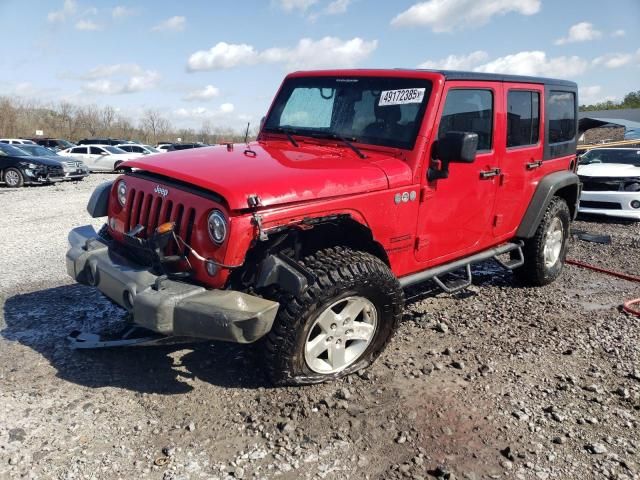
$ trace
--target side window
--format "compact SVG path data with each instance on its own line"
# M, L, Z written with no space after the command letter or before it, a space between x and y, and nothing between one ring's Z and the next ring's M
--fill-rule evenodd
M90 153L93 155L103 155L107 153L102 149L98 147L90 147Z
M473 132L478 134L478 150L490 150L492 146L493 126L493 94L490 90L470 89L453 89L448 92L439 128L438 137L442 138L448 131L456 131Z
M516 147L537 144L539 139L539 105L540 93L532 91L515 91L508 91L507 104L507 147Z
M85 147L76 147L71 150L71 153L80 154L86 154L87 152L87 148Z
M559 143L573 140L576 134L575 103L575 93L562 91L551 91L548 98L548 102L546 108L549 125L549 143Z

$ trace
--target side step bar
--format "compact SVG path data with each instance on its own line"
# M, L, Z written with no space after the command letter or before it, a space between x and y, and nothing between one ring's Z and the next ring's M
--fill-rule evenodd
M399 278L399 282L403 288L429 280L434 280L439 287L448 293L454 293L470 286L472 282L471 265L491 259L493 259L504 268L511 270L519 267L524 264L524 258L522 250L523 242L510 242L446 264ZM454 281L446 284L438 277L465 267L466 278ZM498 256L515 251L518 257L507 261L500 260Z

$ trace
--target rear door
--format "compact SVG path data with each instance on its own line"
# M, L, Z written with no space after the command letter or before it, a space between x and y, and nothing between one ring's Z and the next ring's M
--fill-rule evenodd
M452 81L446 83L434 130L439 138L449 131L476 132L479 138L477 157L473 163L450 163L448 177L429 182L424 171L425 184L423 188L419 215L415 258L430 265L457 258L481 249L493 240L491 229L495 196L499 177L495 137L501 126L498 113L502 110L502 88L499 82L474 82ZM428 151L434 152L433 144Z
M95 168L99 170L111 171L113 166L113 161L110 157L109 152L104 149L100 147L92 146L90 149L90 156L92 159Z
M512 236L519 224L522 218L539 180L543 165L544 130L541 122L544 117L544 85L537 84L504 83L503 97L506 117L505 134L501 136L502 141L497 147L501 175L498 184L493 222L493 234L501 239Z

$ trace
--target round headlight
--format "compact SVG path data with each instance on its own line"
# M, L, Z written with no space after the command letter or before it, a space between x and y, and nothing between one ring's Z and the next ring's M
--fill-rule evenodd
M119 202L122 207L124 207L126 203L127 186L125 182L126 181L120 181L117 186L117 197Z
M209 235L212 241L217 244L221 244L225 241L227 234L227 224L224 215L221 211L217 210L213 210L210 214L208 218L208 227Z

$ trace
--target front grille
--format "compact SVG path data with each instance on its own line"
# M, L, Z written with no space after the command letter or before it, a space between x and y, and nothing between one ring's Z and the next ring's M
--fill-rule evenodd
M56 177L57 176L63 176L64 174L63 167L61 166L47 166L46 169L46 173L50 176Z
M580 201L580 207L584 208L601 209L622 210L622 204L614 202L594 201Z
M633 184L638 184L640 180L639 178L627 177L593 177L581 176L580 179L583 185L582 190L587 192L594 191L634 191L629 187Z
M195 208L187 207L181 203L175 203L170 200L166 200L161 196L131 188L126 203L126 217L125 222L128 232L140 224L146 228L139 236L147 239L161 223L174 222L176 226L175 231L186 243L190 243L196 215ZM165 253L169 255L177 254L176 247L172 242Z

